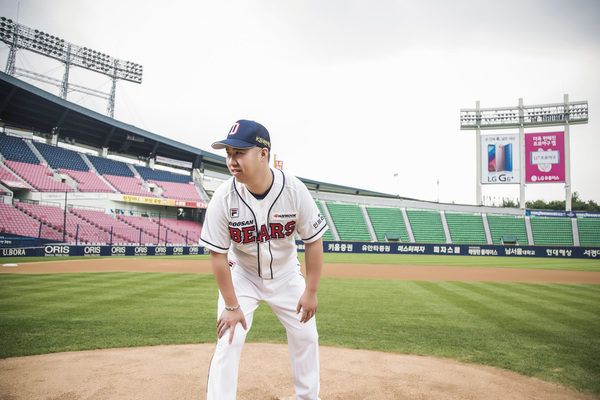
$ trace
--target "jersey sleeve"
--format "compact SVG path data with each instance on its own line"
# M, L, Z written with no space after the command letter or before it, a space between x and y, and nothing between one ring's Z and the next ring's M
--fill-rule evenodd
M220 196L213 196L207 209L200 239L201 244L213 251L220 253L227 253L231 244L231 240L228 228L228 219L226 213L225 200Z
M324 217L319 210L315 201L306 187L300 180L296 179L296 183L298 190L299 214L300 217L298 223L297 230L302 240L306 243L311 243L321 238L328 228L326 221Z

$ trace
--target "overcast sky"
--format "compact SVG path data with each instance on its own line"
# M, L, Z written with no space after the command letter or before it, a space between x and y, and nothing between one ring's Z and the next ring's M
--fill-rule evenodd
M600 123L597 117L600 102L600 0L409 1L377 0L233 0L227 1L85 0L3 0L0 4L0 15L83 46L144 66L142 85L121 81L117 85L115 118L152 132L214 153L209 144L224 138L232 123L241 118L259 120L271 133L274 154L283 161L285 170L301 177L424 200L476 204L476 159L475 132L460 130L460 108L473 108L479 99L482 108L516 106L521 97L525 105L561 103L566 92L570 101L589 101L589 124L571 126L571 166L572 188L584 200L600 201ZM19 51L16 66L62 78L63 67L26 51ZM525 200L565 200L564 184L528 184ZM109 92L110 79L72 67L70 82ZM519 185L484 185L482 195L518 199ZM67 99L105 114L106 101L72 91ZM9 47L0 42L0 67L4 70ZM524 132L558 132L563 127L552 127ZM59 88L30 81L57 95ZM509 129L492 133L519 133Z

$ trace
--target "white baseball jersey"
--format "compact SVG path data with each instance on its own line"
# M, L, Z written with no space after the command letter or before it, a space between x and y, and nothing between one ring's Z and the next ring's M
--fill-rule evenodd
M249 192L245 185L231 178L220 186L215 192L208 207L201 235L201 244L213 251L228 254L229 262L237 264L252 274L265 279L273 279L279 276L286 275L293 269L298 269L297 251L294 239L296 232L305 243L310 243L319 239L328 228L324 219L305 185L297 178L286 174L279 170L272 170L274 178L273 185L264 199L258 200Z

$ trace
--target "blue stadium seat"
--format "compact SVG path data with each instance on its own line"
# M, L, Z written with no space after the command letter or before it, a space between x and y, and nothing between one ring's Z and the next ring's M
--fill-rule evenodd
M60 168L65 169L79 171L89 171L89 168L78 153L70 150L41 143L34 143L34 145L48 163L51 168L56 169Z
M133 177L135 176L133 172L127 165L128 164L118 161L109 159L91 155L88 155L88 158L96 169L100 175L105 175L103 174L111 175L127 177Z
M23 139L12 136L8 136L5 134L0 134L0 153L8 160L31 164L39 164L40 160L27 145Z
M188 183L193 181L189 175L181 175L172 173L168 171L160 170L155 170L148 167L139 166L135 166L135 168L144 180L153 180L165 182L182 183Z

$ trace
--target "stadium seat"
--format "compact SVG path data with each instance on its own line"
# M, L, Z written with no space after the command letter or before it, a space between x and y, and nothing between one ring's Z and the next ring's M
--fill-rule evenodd
M367 206L366 209L377 237L377 241L389 241L391 237L397 235L399 238L394 241L410 242L402 213L399 208L383 207L377 207Z
M202 228L201 224L192 221L178 220L165 218L161 218L160 222L165 228L171 232L168 237L170 242L172 235L177 235L173 238L178 238L179 241L174 241L174 243L182 244L186 242L187 237L187 244L198 244ZM150 218L154 223L158 224L158 218Z
M580 246L600 246L600 218L594 218L578 217L577 219L579 234Z
M409 219L415 240L418 243L445 243L446 240L440 214L439 211L416 209L407 209L406 211Z
M101 157L91 155L87 155L87 157L90 161L99 174L104 175L113 175L118 176L129 177L133 178L135 175L128 165L122 162Z
M55 146L47 145L48 144L34 142L33 144L43 157L51 168L56 169L62 168L65 169L79 171L89 171L89 166L85 163L80 154L74 151Z
M70 212L87 222L109 234L109 238L112 231L112 244L157 244L158 241L156 237L126 223L102 211L96 210L91 210L74 207Z
M53 178L54 172L45 166L26 163L15 161L5 160L5 165L18 175L33 187L39 191L54 192L72 192L75 190L67 184Z
M40 160L27 145L23 139L1 133L0 136L0 154L2 154L6 160L14 161L22 163L35 164L39 164Z
M483 221L481 214L467 213L446 212L445 215L452 242L452 243L463 244L485 244L487 243Z
M135 176L131 177L116 175L104 174L103 176L111 185L117 189L120 193L130 195L146 197L159 197L143 187L144 182L139 177Z
M30 216L20 211L12 205L0 202L0 231L5 233L29 237L39 237L40 227L40 223Z
M104 244L109 243L109 235L104 231L81 219L74 215L69 211L65 214L64 209L59 206L44 205L35 203L23 202L16 202L15 207L30 216L34 218L42 224L42 238L51 238L61 242L63 241L63 235L66 243L100 243ZM66 230L65 235L62 234L66 219Z
M176 182L172 182L152 180L148 180L148 183L156 185L162 189L161 197L170 199L174 199L187 201L200 202L204 201L193 182L182 183Z
M326 204L334 223L339 236L340 240L353 241L372 241L365 221L359 205L355 204L336 203L328 202Z
M537 217L532 217L530 221L535 245L573 245L573 235L571 222L571 218L559 218Z
M6 167L4 164L0 163L0 179L6 186L11 187L20 187L32 189L30 185L25 182L16 174Z
M511 236L516 236L518 242L522 245L528 244L527 233L525 222L525 218L522 216L500 215L488 213L487 216L488 222L493 244L502 244L502 236L508 235Z
M333 241L334 239L331 226L329 227L331 228L327 230L322 237L323 240L328 241ZM326 215L321 205L320 201L315 201L316 204L319 210L325 219L326 217ZM328 224L331 225L329 222L328 220Z
M190 175L186 175L176 174L168 171L152 169L152 168L140 166L135 166L135 168L143 179L147 181L152 180L164 182L168 182L188 184L188 183L192 182Z
M67 175L77 182L77 189L81 192L91 192L112 193L117 192L112 188L99 177L95 172L91 171L85 171L65 169L60 168L59 171L62 174Z

